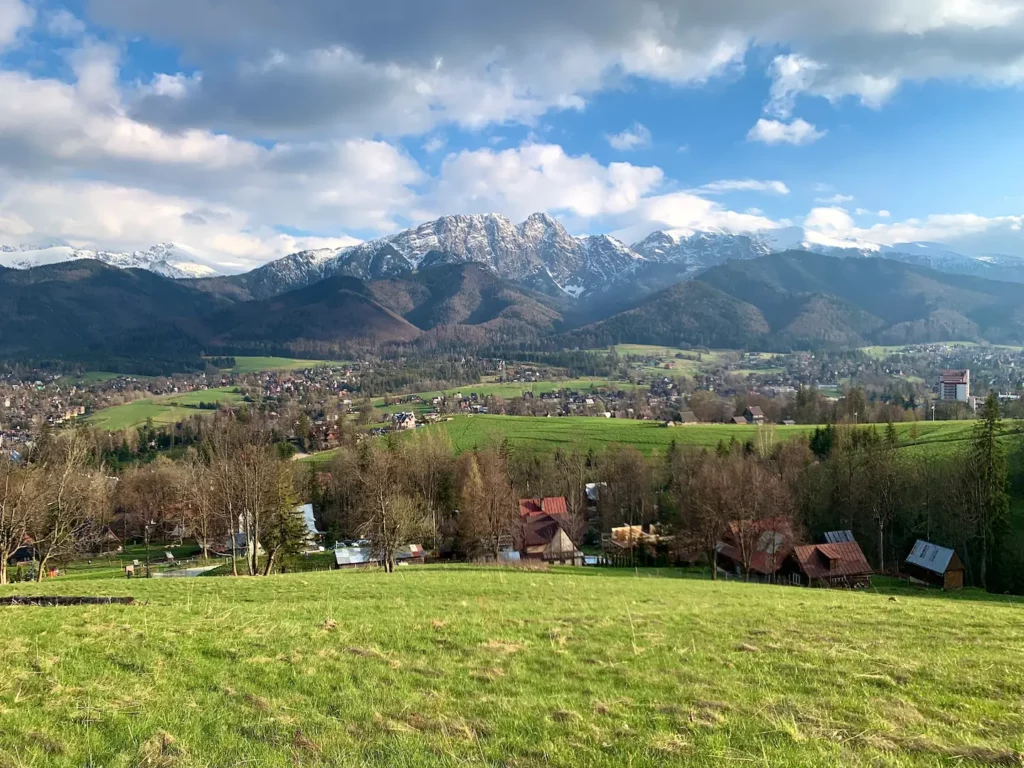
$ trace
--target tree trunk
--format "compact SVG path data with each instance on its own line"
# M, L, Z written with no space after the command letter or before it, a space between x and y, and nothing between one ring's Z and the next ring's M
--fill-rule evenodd
M988 535L983 531L982 540L980 571L980 581L982 589L987 590L987 573L988 551Z
M6 553L0 553L0 585L4 585L8 584L8 557Z
M879 562L879 573L884 573L884 527L881 523L879 526L879 542L878 546Z
M272 571L274 561L278 551L279 550L275 549L268 554L268 556L265 568L263 572L263 576L269 576Z
M711 569L712 580L717 582L717 550L713 547L709 552L710 557Z
M49 558L45 557L40 560L36 576L36 582L40 584L43 580L43 575L46 570L46 564Z

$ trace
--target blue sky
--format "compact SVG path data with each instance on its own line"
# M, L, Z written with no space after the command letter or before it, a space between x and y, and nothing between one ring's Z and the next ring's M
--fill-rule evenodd
M444 214L497 212L518 220L537 209L555 214L573 233L611 232L629 242L657 229L750 231L802 226L811 241L890 244L917 240L941 241L963 252L1024 254L1024 158L1018 133L1024 111L1024 6L1017 0L784 0L653 0L627 4L617 0L525 0L512 6L440 0L382 0L370 6L350 0L82 0L60 4L39 0L0 0L0 201L0 245L60 243L125 251L173 239L232 269L244 268L304 247L338 247Z

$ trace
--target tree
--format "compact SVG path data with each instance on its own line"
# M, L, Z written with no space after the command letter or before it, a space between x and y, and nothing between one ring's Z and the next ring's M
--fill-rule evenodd
M569 451L557 450L554 457L554 461L562 493L567 503L567 514L562 522L563 528L571 540L578 546L586 534L588 526L586 517L587 505L586 491L587 471L587 457L578 441L574 441Z
M266 518L263 522L261 542L267 555L263 575L269 575L284 556L299 554L307 540L308 532L304 515L295 497L293 474L289 465L279 461L276 468L276 485L277 495L267 511Z
M395 570L397 552L401 547L410 543L425 532L427 522L422 507L404 491L402 480L406 461L404 456L397 446L379 442L365 443L366 448L360 462L359 475L362 497L359 528L360 534L371 541L371 552L382 564L386 572L391 573Z
M26 542L26 538L33 516L38 511L36 474L32 470L13 461L7 454L0 456L0 585L8 584L8 562Z
M520 526L518 507L513 490L509 482L504 460L500 454L490 450L472 452L466 456L460 499L459 533L465 549L471 554L488 554L498 561L503 543L514 543L518 537Z
M404 450L409 460L407 479L411 488L417 496L431 527L432 549L439 552L440 542L441 519L450 508L450 499L453 477L452 447L445 434L435 430L419 430Z
M998 398L995 393L990 393L981 409L974 433L968 464L978 491L976 517L981 545L980 564L980 581L983 588L987 588L987 568L992 544L1009 520L1008 471L1006 455L1000 440L1003 430Z
M212 468L205 462L195 449L188 449L178 476L179 482L178 496L182 499L185 510L186 529L201 547L203 559L208 558L216 536L226 528L228 523L220 513L215 501L215 483Z
M38 490L40 510L30 518L28 533L35 546L38 570L36 580L41 581L48 565L52 560L72 554L86 539L91 523L101 514L103 505L108 503L107 483L102 474L89 469L90 454L88 440L81 433L71 433L52 440L41 463L41 474Z
M681 510L686 540L693 546L706 554L711 565L712 579L717 580L717 549L730 519L733 485L726 468L726 460L719 456L704 452L699 454L690 454L685 457L686 466L679 476L686 479L673 485L673 493Z

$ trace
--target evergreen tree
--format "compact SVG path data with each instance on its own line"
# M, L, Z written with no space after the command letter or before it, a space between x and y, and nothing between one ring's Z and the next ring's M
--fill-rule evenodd
M973 443L969 460L974 482L978 488L976 517L981 546L980 581L983 588L987 588L987 570L993 546L998 536L1006 527L1009 517L1008 468L1005 450L999 439L1003 432L1003 424L1000 414L998 398L995 393L989 393L979 413L979 419L974 429Z

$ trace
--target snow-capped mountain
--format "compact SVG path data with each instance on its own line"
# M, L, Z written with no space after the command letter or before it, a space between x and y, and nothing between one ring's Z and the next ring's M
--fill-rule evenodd
M400 233L339 250L296 253L266 265L240 278L255 296L266 296L339 274L368 279L391 277L439 264L469 262L484 264L501 277L542 292L578 297L625 278L644 262L643 257L612 237L605 235L572 237L559 222L546 214L537 213L518 225L497 214L446 216Z
M190 247L174 243L161 243L147 250L125 253L79 249L64 245L55 245L43 247L33 246L0 246L0 266L18 269L26 269L46 265L82 259L95 259L112 266L127 269L144 269L174 279L216 276L220 273L214 266L206 262L200 254Z

